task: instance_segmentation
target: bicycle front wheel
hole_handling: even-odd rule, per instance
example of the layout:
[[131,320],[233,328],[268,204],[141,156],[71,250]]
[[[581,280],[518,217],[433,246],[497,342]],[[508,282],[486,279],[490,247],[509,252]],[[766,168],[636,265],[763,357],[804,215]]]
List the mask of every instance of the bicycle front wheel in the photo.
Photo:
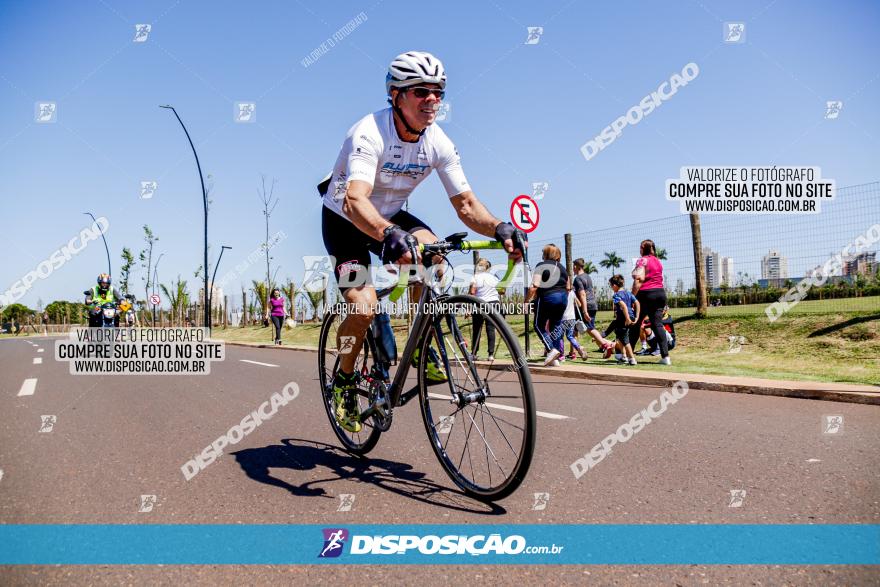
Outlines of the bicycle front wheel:
[[[420,397],[423,419],[431,445],[442,466],[451,479],[468,494],[483,501],[494,501],[512,494],[523,481],[531,464],[536,436],[536,418],[532,383],[526,360],[512,331],[502,316],[473,296],[461,295],[442,299],[441,311],[432,316],[432,325],[421,341],[418,374]],[[469,347],[473,339],[475,315],[482,317],[482,327],[494,329],[495,348],[490,349],[492,360],[477,360]],[[445,372],[448,381],[437,383],[444,377],[439,372]],[[488,331],[481,338],[488,343]]]

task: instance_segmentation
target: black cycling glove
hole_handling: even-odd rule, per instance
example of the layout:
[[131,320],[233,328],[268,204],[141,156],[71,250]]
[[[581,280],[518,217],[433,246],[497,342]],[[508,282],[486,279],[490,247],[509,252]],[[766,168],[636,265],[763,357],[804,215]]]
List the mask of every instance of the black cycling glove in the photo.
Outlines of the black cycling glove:
[[524,252],[525,248],[524,241],[528,240],[525,234],[517,229],[509,222],[502,222],[497,225],[495,229],[495,239],[499,242],[503,244],[505,240],[510,239],[513,241],[514,248]]
[[398,226],[390,226],[386,229],[381,254],[381,259],[384,264],[396,263],[401,257],[410,251],[410,243],[416,244],[415,237]]

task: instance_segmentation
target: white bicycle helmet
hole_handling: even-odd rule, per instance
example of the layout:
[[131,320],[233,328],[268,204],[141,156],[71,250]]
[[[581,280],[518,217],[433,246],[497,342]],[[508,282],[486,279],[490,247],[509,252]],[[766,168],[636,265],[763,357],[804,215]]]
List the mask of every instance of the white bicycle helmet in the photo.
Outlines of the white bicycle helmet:
[[441,61],[428,52],[411,51],[398,55],[390,64],[386,78],[386,90],[389,96],[392,88],[401,88],[423,83],[437,84],[444,90],[446,83],[446,76],[444,67]]

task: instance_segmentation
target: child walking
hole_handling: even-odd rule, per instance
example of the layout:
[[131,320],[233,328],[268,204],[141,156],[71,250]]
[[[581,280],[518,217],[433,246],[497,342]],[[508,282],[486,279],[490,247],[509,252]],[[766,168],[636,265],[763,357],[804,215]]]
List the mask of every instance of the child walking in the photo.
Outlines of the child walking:
[[633,324],[638,313],[636,298],[628,291],[624,289],[625,282],[622,275],[616,274],[608,281],[614,292],[612,299],[615,317],[615,334],[617,341],[615,350],[623,356],[617,362],[632,365],[637,365],[629,338],[630,328]]

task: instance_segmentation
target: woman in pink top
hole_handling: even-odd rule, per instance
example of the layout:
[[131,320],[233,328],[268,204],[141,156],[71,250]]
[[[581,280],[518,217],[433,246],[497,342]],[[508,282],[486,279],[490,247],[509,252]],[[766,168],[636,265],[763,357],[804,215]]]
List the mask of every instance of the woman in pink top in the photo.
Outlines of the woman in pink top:
[[[655,245],[653,241],[646,239],[641,242],[640,251],[641,256],[637,261],[632,273],[633,283],[632,292],[636,297],[640,305],[640,313],[634,327],[636,337],[638,337],[639,326],[645,317],[649,318],[653,332],[663,332],[662,319],[664,308],[668,304],[663,281],[663,268],[661,262],[655,255]],[[661,364],[671,365],[666,337],[658,336],[661,355]]]
[[286,315],[285,306],[285,299],[283,298],[279,289],[275,288],[272,291],[269,301],[269,306],[267,318],[271,318],[275,331],[275,345],[281,345],[281,328]]

